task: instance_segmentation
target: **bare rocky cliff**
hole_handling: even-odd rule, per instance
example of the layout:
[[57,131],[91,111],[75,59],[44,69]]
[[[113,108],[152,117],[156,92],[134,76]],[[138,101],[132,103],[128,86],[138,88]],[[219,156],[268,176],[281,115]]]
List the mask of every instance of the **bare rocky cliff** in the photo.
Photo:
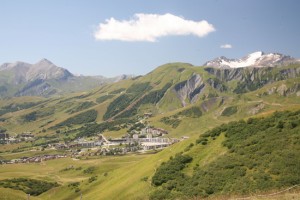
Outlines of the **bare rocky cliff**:
[[257,51],[247,55],[242,58],[238,59],[229,59],[223,56],[217,58],[207,62],[202,66],[206,66],[220,68],[232,68],[251,67],[255,67],[260,68],[267,67],[286,66],[292,64],[299,63],[299,60],[296,59],[289,56],[278,53],[269,53],[267,54],[261,51]]
[[237,87],[232,89],[236,93],[243,93],[255,90],[264,86],[264,85],[283,80],[287,80],[287,79],[300,77],[300,67],[296,66],[295,67],[283,68],[275,68],[271,67],[257,68],[250,67],[246,68],[225,68],[227,69],[222,68],[206,67],[204,70],[213,75],[221,82],[226,82],[237,81]]
[[203,90],[205,86],[203,80],[199,74],[193,74],[188,80],[181,82],[176,85],[175,84],[174,90],[177,96],[180,100],[182,104],[182,106],[186,106],[187,102],[186,101],[193,103],[196,101],[197,101],[199,95]]

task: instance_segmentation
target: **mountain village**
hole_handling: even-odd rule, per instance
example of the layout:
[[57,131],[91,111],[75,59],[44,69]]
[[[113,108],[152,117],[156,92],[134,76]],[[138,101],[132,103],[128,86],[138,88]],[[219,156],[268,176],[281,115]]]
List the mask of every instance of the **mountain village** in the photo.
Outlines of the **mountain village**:
[[[30,151],[43,151],[46,153],[44,154],[32,157],[22,157],[17,159],[7,160],[0,160],[0,164],[4,164],[42,162],[47,160],[71,157],[76,159],[84,157],[84,158],[94,156],[122,155],[135,152],[140,153],[144,153],[148,151],[156,151],[160,150],[189,137],[183,137],[180,139],[167,137],[168,131],[161,128],[156,128],[147,126],[140,131],[132,130],[131,129],[132,135],[128,134],[120,138],[111,138],[107,139],[102,133],[94,134],[94,137],[86,138],[76,138],[75,140],[68,142],[51,143],[34,148]],[[12,137],[7,133],[0,133],[0,140],[1,144],[8,144],[6,145],[22,142],[34,142],[36,137],[30,132],[25,132]],[[52,155],[46,154],[47,150],[57,150],[57,152],[64,152],[61,154],[54,154]]]

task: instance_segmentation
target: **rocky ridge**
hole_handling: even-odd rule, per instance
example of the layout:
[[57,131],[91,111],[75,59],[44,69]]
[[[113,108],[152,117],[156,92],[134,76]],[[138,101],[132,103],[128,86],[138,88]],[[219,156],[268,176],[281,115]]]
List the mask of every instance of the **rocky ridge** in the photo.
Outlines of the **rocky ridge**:
[[107,83],[111,83],[120,81],[126,79],[132,78],[134,75],[123,75],[115,77],[109,78],[101,76],[76,76],[71,73],[67,69],[57,66],[50,61],[45,58],[34,64],[31,64],[23,62],[5,63],[0,66],[0,93],[1,97],[20,96],[42,96],[47,97],[59,94],[89,90]]
[[261,51],[257,51],[239,59],[229,59],[223,56],[217,58],[212,60],[205,63],[204,66],[214,67],[221,68],[233,68],[252,67],[268,67],[283,66],[294,63],[299,63],[299,60],[296,59],[289,56],[278,53],[269,53],[267,54]]

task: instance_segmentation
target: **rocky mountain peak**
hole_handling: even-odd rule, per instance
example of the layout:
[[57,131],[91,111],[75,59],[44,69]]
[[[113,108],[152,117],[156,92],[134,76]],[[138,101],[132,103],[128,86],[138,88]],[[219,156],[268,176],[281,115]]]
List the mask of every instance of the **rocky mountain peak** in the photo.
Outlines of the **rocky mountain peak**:
[[41,64],[53,65],[53,63],[47,59],[46,58],[44,58],[42,59],[38,62],[36,64],[42,65]]
[[204,66],[207,66],[221,68],[230,68],[251,67],[272,67],[294,63],[299,62],[299,61],[289,56],[284,55],[279,53],[269,53],[267,54],[262,51],[258,51],[251,53],[239,59],[229,59],[223,56],[217,58],[213,60],[209,61],[204,64]]
[[73,76],[69,71],[63,68],[57,66],[50,61],[44,58],[38,62],[32,65],[31,66],[26,74],[26,78],[27,80],[44,79],[42,80],[51,79],[65,79],[69,77]]
[[71,92],[75,92],[88,90],[97,87],[106,83],[110,83],[115,82],[133,77],[134,76],[128,75],[123,75],[119,77],[108,78],[101,76],[76,76],[71,73],[66,69],[58,66],[53,63],[47,59],[44,58],[34,64],[31,64],[23,62],[5,63],[0,66],[0,97],[13,96],[43,96],[48,97],[57,94],[61,94]]

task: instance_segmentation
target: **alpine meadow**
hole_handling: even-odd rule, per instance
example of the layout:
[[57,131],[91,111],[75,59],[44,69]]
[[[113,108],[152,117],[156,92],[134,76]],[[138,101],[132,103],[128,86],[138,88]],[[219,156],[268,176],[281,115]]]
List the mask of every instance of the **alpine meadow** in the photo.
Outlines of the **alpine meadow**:
[[261,2],[257,0],[240,2],[230,1],[194,1],[186,2],[181,0],[160,2],[110,1],[70,2],[66,1],[40,2],[30,0],[26,3],[3,2],[4,10],[1,16],[0,24],[3,28],[0,39],[2,46],[0,70],[0,199],[11,200],[115,200],[119,199],[152,200],[174,199],[179,200],[206,199],[219,200],[228,199],[279,200],[300,199],[300,60],[298,36],[300,32],[297,8],[298,2],[294,0]]

